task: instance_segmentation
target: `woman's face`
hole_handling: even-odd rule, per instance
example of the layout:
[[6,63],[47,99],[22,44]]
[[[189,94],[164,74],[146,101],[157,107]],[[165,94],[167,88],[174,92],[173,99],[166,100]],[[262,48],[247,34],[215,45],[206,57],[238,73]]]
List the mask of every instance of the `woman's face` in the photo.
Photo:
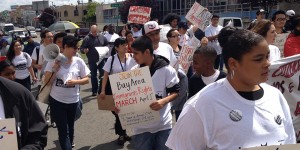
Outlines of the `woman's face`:
[[127,35],[126,38],[128,41],[133,41],[133,35],[131,33]]
[[268,44],[265,40],[261,42],[256,46],[252,47],[251,51],[250,52],[243,55],[240,61],[237,61],[237,64],[235,68],[230,68],[234,70],[234,77],[232,78],[235,78],[240,81],[238,82],[245,86],[251,86],[259,84],[265,82],[266,80],[267,82],[270,63],[268,59],[269,57],[269,51]]
[[19,42],[15,42],[14,47],[14,51],[21,51],[22,47],[20,43]]
[[122,36],[125,36],[126,30],[124,28],[121,32]]
[[115,47],[119,54],[120,53],[126,53],[128,49],[128,45],[129,44],[126,43],[122,44],[117,47]]
[[68,57],[71,57],[76,56],[77,50],[77,48],[71,47],[67,47],[69,46],[65,45],[65,49],[63,50],[63,54]]
[[177,44],[178,46],[180,39],[180,35],[178,31],[176,30],[172,32],[170,37],[168,37],[168,39],[171,45],[172,44]]
[[9,66],[4,69],[3,70],[0,74],[0,76],[1,76],[10,80],[14,80],[15,78],[15,68],[13,66]]
[[177,19],[173,19],[170,23],[170,25],[172,28],[176,28],[178,23],[178,20]]
[[276,34],[275,30],[275,26],[272,24],[268,32],[267,33],[266,37],[265,38],[268,43],[269,44],[273,44],[275,42],[275,38],[277,34]]
[[62,53],[63,47],[63,37],[59,38],[58,37],[55,43],[57,45],[58,45]]

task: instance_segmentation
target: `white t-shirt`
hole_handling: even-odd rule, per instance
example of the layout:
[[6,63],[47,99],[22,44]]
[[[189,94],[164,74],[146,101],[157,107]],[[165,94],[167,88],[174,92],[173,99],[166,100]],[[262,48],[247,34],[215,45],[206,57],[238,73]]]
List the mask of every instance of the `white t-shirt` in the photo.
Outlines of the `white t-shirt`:
[[5,119],[5,114],[3,101],[1,95],[0,96],[0,120],[3,119]]
[[186,103],[177,123],[175,125],[166,143],[168,147],[174,150],[184,150],[182,149],[195,150],[213,149],[224,150],[236,150],[242,148],[256,147],[268,144],[266,145],[296,144],[295,134],[291,117],[289,107],[284,97],[278,89],[264,83],[260,84],[264,91],[264,95],[261,99],[254,101],[246,100],[237,93],[226,78],[225,79],[221,79],[207,86],[199,92]]
[[[43,52],[45,48],[44,44],[41,44],[39,47],[39,57],[38,55],[39,59],[39,62],[36,64],[41,65],[42,65],[44,61],[43,54]],[[34,60],[37,60],[37,57],[36,48],[34,48],[31,58]]]
[[126,66],[125,63],[121,63],[123,67],[124,70],[122,70],[122,68],[120,64],[120,61],[117,54],[116,54],[113,56],[109,57],[105,64],[103,68],[103,70],[109,73],[111,66],[112,57],[114,57],[114,60],[111,72],[110,74],[113,74],[122,72],[127,71],[132,69],[130,68],[132,68],[137,65],[137,64],[133,58],[129,54],[129,56],[126,60]]
[[[220,31],[223,27],[219,25],[216,27],[215,27],[211,25],[209,25],[205,30],[205,36],[208,37],[214,36],[219,34]],[[218,55],[222,54],[222,48],[221,48],[219,43],[218,40],[212,40],[214,41],[209,41],[208,44],[208,46],[210,46],[214,48],[215,48],[215,51],[216,49]]]
[[215,73],[212,75],[208,77],[205,77],[201,75],[201,77],[204,83],[207,85],[211,83],[215,82],[218,77],[220,73],[220,71],[216,69],[215,68]]
[[[116,39],[120,37],[119,35],[115,33],[112,35],[108,33],[103,36],[108,40],[106,41],[110,42],[108,43],[115,42]],[[108,44],[109,51],[105,57],[105,58],[109,58],[111,55],[112,48],[115,46],[113,45]]]
[[273,45],[269,45],[270,54],[269,55],[269,60],[270,62],[275,61],[281,59],[281,53],[278,47],[277,47]]
[[140,30],[136,32],[132,30],[131,30],[134,38],[137,38],[142,36],[143,34],[142,33],[142,29],[140,29]]
[[175,67],[175,66],[177,63],[177,59],[173,51],[173,48],[168,44],[161,42],[159,42],[159,47],[156,49],[155,49],[153,53],[157,55],[163,56],[163,57],[167,58],[170,62],[170,66]]
[[[86,65],[82,59],[74,56],[73,59],[72,63],[67,65],[61,65],[60,69],[59,70],[56,74],[56,79],[54,80],[50,94],[54,99],[60,102],[68,104],[73,103],[75,103],[79,101],[79,85],[71,86],[66,86],[65,82],[71,79],[78,79],[86,77],[90,72],[89,68]],[[50,62],[48,62],[45,71],[52,72],[52,68],[54,64],[54,61]]]
[[[12,63],[15,68],[15,73],[16,79],[23,79],[27,78],[30,74],[28,70],[29,67],[31,67],[32,61],[30,57],[30,55],[25,52],[21,52],[21,54],[17,56],[14,57],[12,61]],[[27,58],[25,56],[26,54]]]
[[[179,83],[179,78],[178,80],[177,74],[174,68],[169,65],[156,70],[152,77],[153,86],[155,90],[156,100],[161,99],[166,97],[167,95],[166,88],[170,88]],[[160,116],[160,120],[159,122],[155,122],[151,124],[145,125],[139,127],[133,128],[133,133],[135,134],[139,134],[147,132],[154,133],[158,132],[159,131],[170,129],[172,128],[172,122],[171,107],[171,103],[167,103],[163,108],[159,110]]]

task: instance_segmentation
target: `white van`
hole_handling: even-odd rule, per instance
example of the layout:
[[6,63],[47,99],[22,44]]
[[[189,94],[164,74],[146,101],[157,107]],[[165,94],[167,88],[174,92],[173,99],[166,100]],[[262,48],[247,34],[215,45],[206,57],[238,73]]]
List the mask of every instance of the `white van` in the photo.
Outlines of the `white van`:
[[223,26],[223,27],[227,26],[231,26],[236,27],[239,29],[243,29],[243,23],[241,18],[235,17],[220,17],[219,20],[219,25]]
[[13,24],[9,23],[10,24],[5,24],[3,30],[4,34],[8,35],[9,31],[11,31],[15,29]]

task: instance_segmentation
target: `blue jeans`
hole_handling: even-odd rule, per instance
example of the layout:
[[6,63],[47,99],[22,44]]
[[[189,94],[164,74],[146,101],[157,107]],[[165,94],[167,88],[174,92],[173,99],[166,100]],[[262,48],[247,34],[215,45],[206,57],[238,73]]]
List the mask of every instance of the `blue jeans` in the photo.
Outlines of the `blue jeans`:
[[53,114],[54,119],[57,126],[58,133],[59,137],[59,140],[61,147],[62,150],[72,150],[72,145],[71,147],[74,137],[74,130],[75,116],[77,108],[78,102],[76,103],[68,104],[62,103],[54,99],[50,96],[49,102],[50,106],[50,110]]
[[96,63],[97,62],[89,62],[89,66],[91,73],[91,77],[92,89],[92,93],[97,93],[98,89],[98,84],[97,71],[99,71],[99,80],[104,73],[103,68],[103,67],[106,61],[106,59],[103,59],[98,66]]
[[159,132],[153,133],[147,132],[133,136],[133,140],[134,144],[136,150],[169,150],[169,149],[165,144],[169,135],[171,131],[171,129],[166,129],[168,130],[157,131]]

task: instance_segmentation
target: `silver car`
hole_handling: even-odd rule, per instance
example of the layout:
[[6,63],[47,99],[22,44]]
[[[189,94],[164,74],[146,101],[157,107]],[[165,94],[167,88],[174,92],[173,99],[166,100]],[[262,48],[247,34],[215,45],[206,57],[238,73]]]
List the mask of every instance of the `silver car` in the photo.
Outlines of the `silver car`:
[[37,33],[34,31],[30,31],[30,36],[33,38],[37,38]]

